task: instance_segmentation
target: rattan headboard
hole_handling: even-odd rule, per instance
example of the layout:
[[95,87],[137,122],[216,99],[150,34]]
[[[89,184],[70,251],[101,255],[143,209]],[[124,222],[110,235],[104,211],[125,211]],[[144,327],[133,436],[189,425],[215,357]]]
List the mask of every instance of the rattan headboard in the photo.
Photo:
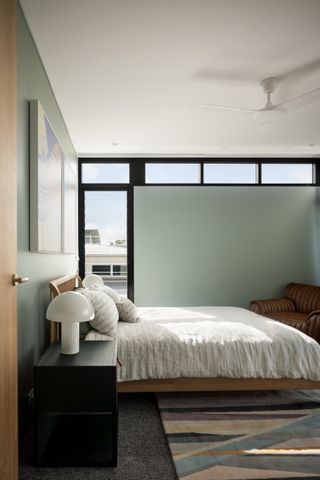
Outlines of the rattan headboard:
[[[74,290],[74,288],[82,285],[82,281],[79,275],[75,274],[76,275],[67,276],[56,279],[49,282],[50,296],[50,300],[51,300],[61,293]],[[50,342],[52,343],[60,339],[60,324],[56,322],[51,321],[50,338]]]

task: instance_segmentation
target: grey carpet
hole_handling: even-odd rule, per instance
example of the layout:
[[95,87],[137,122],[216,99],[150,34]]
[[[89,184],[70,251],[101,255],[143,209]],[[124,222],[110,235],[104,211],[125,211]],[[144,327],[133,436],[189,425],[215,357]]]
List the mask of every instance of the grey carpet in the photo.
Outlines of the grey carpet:
[[177,480],[167,442],[160,419],[154,395],[122,394],[119,398],[119,431],[118,464],[117,468],[104,468],[100,467],[80,468],[69,467],[65,468],[50,468],[36,467],[32,465],[32,434],[27,438],[24,444],[20,457],[19,479],[24,480],[42,479],[51,480],[150,480]]

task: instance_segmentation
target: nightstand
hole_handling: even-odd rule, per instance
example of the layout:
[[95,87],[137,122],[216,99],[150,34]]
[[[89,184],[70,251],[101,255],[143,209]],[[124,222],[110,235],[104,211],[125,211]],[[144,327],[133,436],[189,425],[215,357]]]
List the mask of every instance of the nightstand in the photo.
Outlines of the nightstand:
[[54,343],[48,348],[34,367],[34,392],[35,434],[34,451],[36,464],[49,466],[60,465],[75,465],[84,466],[88,465],[117,466],[117,432],[118,426],[116,360],[117,354],[115,341],[82,341],[80,345],[80,353],[73,355],[65,355],[60,353],[60,343]]

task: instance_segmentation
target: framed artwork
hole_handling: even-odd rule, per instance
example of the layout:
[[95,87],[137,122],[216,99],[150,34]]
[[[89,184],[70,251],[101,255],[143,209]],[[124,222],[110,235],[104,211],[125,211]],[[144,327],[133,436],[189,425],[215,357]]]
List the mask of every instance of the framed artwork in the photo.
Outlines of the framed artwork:
[[76,174],[67,158],[64,158],[63,167],[63,184],[62,207],[63,226],[62,233],[62,247],[63,253],[74,254],[76,253],[77,237],[77,220],[76,216],[77,208],[77,179]]
[[61,146],[48,120],[40,103],[36,100],[30,102],[30,250],[35,252],[58,253],[62,253],[62,169],[64,154]]

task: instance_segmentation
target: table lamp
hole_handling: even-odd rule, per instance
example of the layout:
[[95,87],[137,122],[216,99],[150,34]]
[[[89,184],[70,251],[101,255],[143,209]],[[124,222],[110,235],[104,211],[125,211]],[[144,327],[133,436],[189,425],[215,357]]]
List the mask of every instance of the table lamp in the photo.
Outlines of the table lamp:
[[87,275],[86,275],[82,282],[83,287],[88,288],[96,287],[100,287],[104,286],[104,283],[102,278],[101,277],[101,276],[94,274],[89,274]]
[[83,322],[91,320],[94,318],[94,313],[93,306],[87,298],[81,294],[73,291],[69,291],[60,294],[51,301],[48,307],[46,316],[49,321],[61,322],[61,353],[66,354],[75,354],[79,352],[79,322]]

